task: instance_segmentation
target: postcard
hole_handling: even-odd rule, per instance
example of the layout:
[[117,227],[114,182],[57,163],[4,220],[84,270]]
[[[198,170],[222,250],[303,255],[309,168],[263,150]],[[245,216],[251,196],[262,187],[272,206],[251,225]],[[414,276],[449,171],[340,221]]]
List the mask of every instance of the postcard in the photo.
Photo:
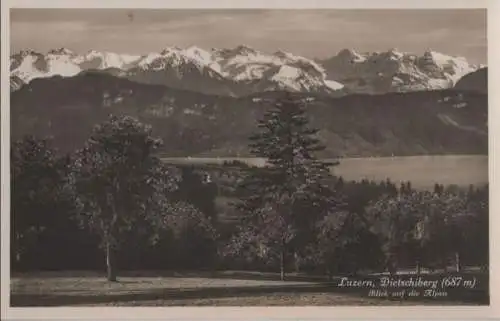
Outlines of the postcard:
[[248,2],[230,7],[216,0],[213,4],[124,1],[122,6],[70,1],[7,1],[2,6],[2,230],[2,315],[12,319],[68,317],[87,318],[140,318],[147,313],[157,313],[157,318],[323,318],[389,315],[404,317],[477,316],[493,316],[493,198],[492,99],[488,92],[491,40],[489,35],[491,7],[461,7],[445,1],[413,2],[413,6],[385,3],[349,7],[347,0],[321,5],[252,4]]

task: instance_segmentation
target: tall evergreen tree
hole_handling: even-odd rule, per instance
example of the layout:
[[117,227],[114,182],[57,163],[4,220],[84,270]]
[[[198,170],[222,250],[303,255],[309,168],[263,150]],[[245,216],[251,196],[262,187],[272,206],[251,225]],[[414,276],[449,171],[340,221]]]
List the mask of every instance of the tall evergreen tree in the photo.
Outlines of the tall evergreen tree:
[[260,256],[267,254],[279,260],[281,275],[283,280],[288,253],[297,255],[309,242],[313,241],[316,222],[334,209],[338,203],[333,190],[330,185],[333,181],[329,167],[337,164],[322,162],[313,155],[324,148],[316,137],[318,130],[309,127],[304,105],[292,98],[288,93],[284,98],[276,101],[273,108],[267,111],[258,123],[259,131],[250,137],[250,147],[253,155],[267,160],[267,164],[262,168],[252,168],[248,170],[247,175],[241,187],[246,192],[238,206],[245,214],[241,233],[234,238],[230,248],[236,252],[244,248],[246,243],[258,242],[259,246],[253,248],[261,250]]

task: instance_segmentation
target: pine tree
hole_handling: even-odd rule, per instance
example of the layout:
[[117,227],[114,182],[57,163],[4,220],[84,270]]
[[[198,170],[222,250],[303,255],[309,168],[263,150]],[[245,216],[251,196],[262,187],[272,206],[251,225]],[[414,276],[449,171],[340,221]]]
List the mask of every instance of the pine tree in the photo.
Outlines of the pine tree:
[[400,186],[399,193],[401,195],[405,195],[406,193],[406,184],[402,182]]
[[286,94],[284,98],[275,102],[274,107],[266,112],[258,124],[259,132],[250,137],[250,146],[252,154],[256,157],[267,159],[267,165],[263,168],[250,168],[241,187],[246,194],[237,207],[244,212],[245,216],[241,233],[234,239],[231,247],[233,252],[243,248],[245,243],[258,242],[261,250],[261,256],[267,254],[279,260],[282,280],[284,278],[287,254],[296,254],[313,240],[316,222],[334,209],[338,203],[333,190],[329,185],[333,180],[329,167],[337,164],[322,162],[313,155],[324,148],[315,136],[319,131],[309,127],[304,106]]

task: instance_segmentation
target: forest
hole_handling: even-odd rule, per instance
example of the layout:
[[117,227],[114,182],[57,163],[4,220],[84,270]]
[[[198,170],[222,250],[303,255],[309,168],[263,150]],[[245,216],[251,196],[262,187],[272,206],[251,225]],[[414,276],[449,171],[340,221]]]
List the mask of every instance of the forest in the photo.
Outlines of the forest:
[[174,165],[162,162],[157,151],[169,143],[155,137],[150,126],[131,116],[112,116],[95,127],[83,146],[72,152],[59,152],[51,143],[51,138],[28,135],[12,142],[11,150],[11,271],[68,270],[102,270],[110,281],[119,280],[121,270],[168,270],[199,271],[238,270],[275,271],[284,281],[290,273],[305,273],[327,277],[382,272],[395,273],[400,270],[426,271],[449,270],[460,271],[467,267],[489,268],[488,186],[444,186],[438,183],[430,191],[413,189],[411,182],[373,181],[348,181],[332,174],[330,170],[337,163],[326,163],[315,156],[325,148],[317,137],[318,129],[310,126],[306,107],[286,95],[276,100],[257,122],[256,130],[248,139],[248,148],[253,156],[268,159],[266,166],[256,167],[235,161],[215,166]]

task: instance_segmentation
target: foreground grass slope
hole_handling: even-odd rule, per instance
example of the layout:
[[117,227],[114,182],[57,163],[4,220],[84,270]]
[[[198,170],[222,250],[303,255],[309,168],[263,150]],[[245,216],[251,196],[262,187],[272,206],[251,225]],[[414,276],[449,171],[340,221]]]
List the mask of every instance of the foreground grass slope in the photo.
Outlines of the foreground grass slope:
[[[486,275],[475,273],[479,285],[473,289],[460,292],[448,291],[448,298],[428,298],[406,299],[369,297],[367,289],[341,288],[337,286],[341,278],[335,278],[327,283],[324,278],[290,274],[288,282],[278,281],[279,276],[274,273],[231,272],[193,273],[151,272],[128,272],[115,283],[109,283],[96,272],[45,272],[17,275],[11,280],[11,306],[18,306],[188,306],[302,306],[306,305],[327,306],[350,305],[407,305],[426,304],[445,305],[468,304],[488,304],[488,288]],[[366,279],[378,279],[377,275]],[[432,279],[433,275],[425,278]]]

